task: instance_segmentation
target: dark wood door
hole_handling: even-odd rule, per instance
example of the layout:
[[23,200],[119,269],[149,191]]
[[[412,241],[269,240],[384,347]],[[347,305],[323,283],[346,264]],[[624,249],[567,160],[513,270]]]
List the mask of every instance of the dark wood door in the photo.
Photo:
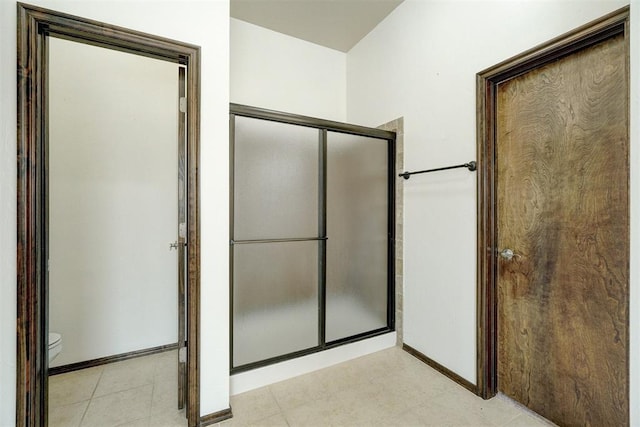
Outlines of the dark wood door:
[[496,94],[497,247],[499,251],[511,249],[497,258],[498,390],[560,425],[628,426],[628,341],[629,179],[627,45],[623,34],[619,34],[500,84]]

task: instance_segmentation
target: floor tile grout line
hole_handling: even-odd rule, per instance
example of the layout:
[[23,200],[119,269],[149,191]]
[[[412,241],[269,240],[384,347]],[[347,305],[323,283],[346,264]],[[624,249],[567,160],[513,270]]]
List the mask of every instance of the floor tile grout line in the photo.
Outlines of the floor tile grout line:
[[[139,414],[134,418],[124,423],[146,421],[146,424],[151,424],[153,401],[158,392],[158,385],[167,381],[174,381],[162,375],[156,375],[158,369],[154,369],[153,375],[145,383],[97,396],[96,394],[101,384],[104,383],[106,376],[110,373],[105,369],[99,369],[94,375],[94,383],[90,385],[90,394],[86,399],[64,405],[58,405],[54,408],[84,404],[81,414],[77,413],[77,420],[76,427],[80,426],[86,423],[88,419],[89,408],[96,400],[119,393],[133,390],[145,387],[151,387],[150,391],[148,405],[145,412]],[[83,370],[72,373],[74,379],[83,377],[85,372]],[[149,361],[162,371],[166,371],[161,367],[160,359]],[[161,417],[165,416],[171,416],[171,411],[159,411],[157,415]],[[167,364],[174,365],[172,360],[168,359]],[[163,405],[168,409],[170,406]],[[179,411],[171,406],[172,409]],[[173,368],[177,369],[177,365]]]
[[99,375],[93,390],[91,396],[89,400],[91,401],[94,397],[96,391],[104,373],[104,369],[103,367],[100,371],[100,375]]
[[92,396],[91,400],[96,399],[98,399],[109,396],[119,393],[129,391],[143,387],[149,386],[153,386],[153,382],[145,382],[147,383],[138,384],[134,386],[128,388],[116,390],[114,391],[96,396]]
[[84,410],[82,416],[78,425],[78,427],[81,427],[84,421],[89,408],[90,407],[96,390],[104,372],[104,368],[102,368],[99,375],[90,397]]
[[155,396],[156,390],[156,384],[155,377],[152,384],[151,398],[149,404],[148,410],[148,414],[149,420],[152,415],[153,409],[153,404]]
[[272,389],[272,385],[268,385],[267,388],[272,398],[273,398],[281,413],[283,412],[283,409],[275,394]]
[[79,422],[78,425],[78,427],[82,426],[85,416],[88,410],[89,406],[91,402],[91,399],[89,399],[85,407]]
[[[429,424],[426,414],[431,413],[450,412],[453,419],[463,420],[465,416],[458,418],[457,410],[466,411],[466,417],[483,417],[477,421],[492,427],[505,427],[516,421],[527,420],[532,417],[531,423],[541,427],[554,425],[543,423],[544,419],[498,396],[489,407],[471,398],[468,391],[460,387],[453,387],[454,382],[442,383],[439,375],[431,377],[432,370],[427,365],[410,363],[405,365],[402,360],[408,360],[400,350],[388,351],[386,356],[363,358],[345,370],[339,369],[340,364],[327,368],[323,375],[330,383],[334,376],[347,375],[346,381],[340,381],[338,391],[329,387],[318,397],[317,390],[311,391],[306,389],[315,385],[311,383],[286,380],[289,384],[282,388],[269,385],[265,387],[267,394],[276,404],[264,413],[274,411],[271,415],[263,416],[258,420],[247,422],[247,425],[264,425],[267,420],[276,421],[282,425],[291,426],[300,425],[300,416],[306,412],[295,409],[301,406],[308,406],[309,410],[320,410],[324,405],[318,406],[321,399],[330,399],[335,393],[344,391],[346,397],[356,405],[362,403],[368,405],[374,410],[381,401],[385,405],[375,418],[370,420],[369,413],[358,411],[353,413],[349,410],[339,413],[337,419],[345,425],[350,425],[349,420],[353,419],[353,425],[366,425],[370,422],[376,425],[401,425],[393,422],[398,419],[413,420],[422,419],[421,425]],[[139,422],[143,425],[152,425],[154,399],[158,397],[165,385],[162,380],[154,375],[150,392],[151,399],[148,414],[128,422]],[[86,404],[79,425],[88,422],[87,413],[92,401],[103,396],[95,396],[99,383],[105,381],[104,372],[100,372],[90,399]],[[387,390],[378,391],[380,384],[384,385],[390,381],[377,382],[373,379],[380,379],[382,371],[388,373],[389,379],[396,377],[398,382]],[[303,402],[293,408],[285,409],[290,394]],[[518,413],[514,415],[510,413],[501,415],[493,411],[514,407]],[[228,424],[232,425],[244,425],[244,417],[239,413],[240,417]],[[463,407],[457,408],[456,403],[464,392],[465,398]],[[491,415],[488,419],[478,413],[483,410],[490,410]],[[376,390],[367,391],[368,384],[377,384]],[[439,401],[434,407],[428,403],[435,398]],[[144,384],[123,391],[132,390],[150,385]],[[412,378],[412,373],[421,377],[416,380]],[[390,392],[389,400],[381,400]],[[253,410],[247,406],[246,412],[250,414]],[[376,397],[369,402],[364,402],[372,396]]]

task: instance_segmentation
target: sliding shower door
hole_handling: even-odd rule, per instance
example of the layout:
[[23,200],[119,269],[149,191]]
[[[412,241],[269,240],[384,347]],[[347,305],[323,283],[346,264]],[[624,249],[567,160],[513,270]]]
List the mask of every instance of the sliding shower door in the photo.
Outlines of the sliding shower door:
[[388,213],[388,140],[331,132],[327,133],[327,235],[331,238],[327,239],[326,306],[326,341],[333,341],[387,327],[388,269],[387,265],[389,232]]
[[393,251],[393,167],[394,133],[322,121],[241,106],[232,106],[231,123],[232,182],[231,199],[231,217],[232,371],[244,370],[392,330],[393,326]]
[[321,146],[316,129],[296,126],[244,117],[235,117],[233,220],[233,366],[239,366],[318,346],[318,282],[319,224],[320,170],[319,159]]

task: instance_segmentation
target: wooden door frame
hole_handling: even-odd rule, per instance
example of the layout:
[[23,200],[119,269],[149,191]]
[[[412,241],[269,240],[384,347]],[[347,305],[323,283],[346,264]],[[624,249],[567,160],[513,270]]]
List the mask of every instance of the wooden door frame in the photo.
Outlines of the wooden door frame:
[[497,244],[496,187],[497,183],[496,170],[496,98],[499,84],[616,35],[623,34],[626,46],[627,80],[629,76],[629,6],[620,9],[485,70],[477,74],[477,114],[478,198],[477,213],[478,223],[477,234],[477,394],[486,399],[493,397],[498,392],[497,363]]
[[17,3],[17,71],[18,75],[17,120],[17,332],[16,426],[47,426],[47,342],[46,338],[48,289],[46,276],[48,253],[48,193],[48,120],[47,113],[48,35],[184,65],[187,69],[187,266],[187,340],[189,345],[187,355],[187,415],[189,426],[198,426],[200,414],[200,380],[199,376],[200,340],[200,204],[199,200],[200,50],[197,46],[29,5]]

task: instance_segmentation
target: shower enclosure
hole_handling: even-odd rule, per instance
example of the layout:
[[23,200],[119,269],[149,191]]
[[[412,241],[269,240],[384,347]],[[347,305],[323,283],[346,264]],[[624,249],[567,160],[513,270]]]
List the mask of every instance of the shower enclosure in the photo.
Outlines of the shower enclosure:
[[239,105],[230,104],[231,146],[231,225],[230,229],[231,271],[231,371],[238,372],[394,330],[394,197],[395,133],[386,131]]

